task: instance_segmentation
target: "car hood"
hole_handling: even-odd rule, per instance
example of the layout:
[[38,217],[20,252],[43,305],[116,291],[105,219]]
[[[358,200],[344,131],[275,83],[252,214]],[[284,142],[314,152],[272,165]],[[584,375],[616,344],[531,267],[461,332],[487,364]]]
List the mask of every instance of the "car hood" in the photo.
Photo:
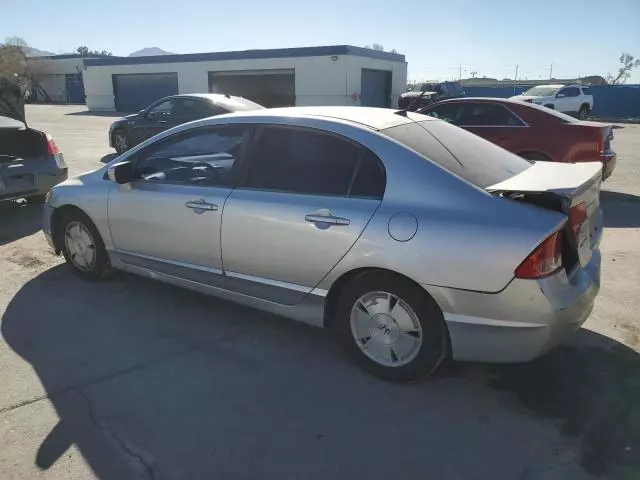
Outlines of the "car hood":
[[424,92],[420,91],[409,91],[411,92],[406,92],[400,95],[404,98],[408,98],[419,97],[421,94],[423,97],[427,97],[431,96],[436,95],[437,92],[428,91]]
[[530,95],[517,95],[509,98],[509,99],[514,100],[519,100],[523,101],[528,100],[533,100],[537,99],[548,98],[549,97]]
[[119,119],[114,121],[111,126],[125,123],[142,118],[143,114],[140,113],[140,112],[132,114],[128,115],[127,115]]

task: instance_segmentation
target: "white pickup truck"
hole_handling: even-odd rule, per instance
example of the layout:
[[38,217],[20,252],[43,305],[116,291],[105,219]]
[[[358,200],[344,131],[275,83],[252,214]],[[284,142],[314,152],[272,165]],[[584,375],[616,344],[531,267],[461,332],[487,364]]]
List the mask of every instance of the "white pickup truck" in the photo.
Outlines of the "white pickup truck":
[[579,85],[540,85],[532,88],[519,95],[511,97],[511,99],[523,101],[540,105],[565,113],[576,115],[581,119],[586,119],[593,108],[593,96],[587,94],[587,87]]

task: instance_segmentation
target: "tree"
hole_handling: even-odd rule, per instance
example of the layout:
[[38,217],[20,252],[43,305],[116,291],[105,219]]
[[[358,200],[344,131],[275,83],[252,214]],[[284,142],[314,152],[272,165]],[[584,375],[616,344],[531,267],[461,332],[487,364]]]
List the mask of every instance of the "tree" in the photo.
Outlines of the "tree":
[[91,50],[86,46],[80,46],[76,48],[76,53],[84,57],[91,56],[112,56],[112,53],[106,50]]
[[[373,45],[366,45],[365,48],[383,52],[384,50],[385,52],[383,45],[376,43],[371,44]],[[391,51],[390,49],[390,53],[398,53],[396,49],[392,49]]]
[[27,55],[28,44],[21,37],[7,37],[4,44],[0,44],[0,77],[4,85],[4,89],[5,93],[11,91],[12,96],[16,91],[20,91],[21,101],[23,104],[25,93],[34,87],[44,98],[46,102],[51,102],[49,95],[39,83],[36,77],[31,64],[28,60]]
[[609,84],[613,85],[617,85],[624,84],[630,76],[632,70],[640,65],[640,59],[635,59],[632,55],[623,52],[620,56],[619,59],[620,66],[616,75],[607,74],[606,78]]

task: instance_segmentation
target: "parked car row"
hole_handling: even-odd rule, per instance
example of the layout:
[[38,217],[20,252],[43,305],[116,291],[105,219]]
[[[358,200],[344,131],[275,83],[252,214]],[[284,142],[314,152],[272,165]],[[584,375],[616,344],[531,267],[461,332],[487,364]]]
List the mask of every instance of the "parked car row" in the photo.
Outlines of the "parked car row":
[[616,155],[611,146],[613,135],[613,126],[606,124],[579,120],[557,111],[517,100],[493,98],[457,98],[436,103],[418,110],[422,113],[433,116],[465,129],[502,147],[507,150],[531,161],[548,161],[569,163],[586,162],[600,162],[603,167],[603,180],[612,174],[616,164]]
[[[509,362],[530,360],[554,346],[583,323],[591,311],[599,287],[602,214],[598,199],[602,177],[601,163],[530,162],[454,125],[471,115],[481,120],[491,116],[492,103],[464,105],[451,99],[427,108],[449,122],[408,111],[359,107],[320,107],[250,110],[193,121],[166,130],[124,152],[106,166],[52,188],[44,206],[43,230],[47,240],[79,276],[97,281],[115,270],[122,270],[224,298],[308,323],[333,328],[351,356],[366,370],[386,380],[405,381],[431,374],[446,357],[463,360]],[[533,129],[538,120],[495,103],[519,123],[507,128]],[[460,113],[436,113],[438,109],[464,106]]]
[[588,87],[580,85],[539,85],[528,90],[520,95],[511,97],[511,99],[521,100],[530,103],[540,105],[561,112],[574,115],[583,120],[587,118],[593,109],[593,96],[588,93]]

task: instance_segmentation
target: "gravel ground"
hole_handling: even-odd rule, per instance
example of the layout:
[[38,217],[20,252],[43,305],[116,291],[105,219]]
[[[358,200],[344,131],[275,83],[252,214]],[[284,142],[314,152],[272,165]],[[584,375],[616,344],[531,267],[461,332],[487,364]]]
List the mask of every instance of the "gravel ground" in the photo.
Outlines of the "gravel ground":
[[[593,315],[569,343],[530,363],[518,365],[453,364],[428,381],[409,385],[392,385],[371,378],[349,363],[326,332],[232,304],[124,274],[102,284],[79,281],[47,248],[40,231],[39,208],[16,203],[0,204],[0,479],[173,479],[326,478],[541,479],[640,478],[640,212],[640,125],[627,125],[615,130],[614,147],[619,155],[617,170],[604,186],[605,232],[603,243],[602,289]],[[33,126],[51,133],[64,153],[72,175],[97,167],[114,153],[107,145],[107,131],[113,116],[88,114],[82,106],[27,106],[27,118]]]

